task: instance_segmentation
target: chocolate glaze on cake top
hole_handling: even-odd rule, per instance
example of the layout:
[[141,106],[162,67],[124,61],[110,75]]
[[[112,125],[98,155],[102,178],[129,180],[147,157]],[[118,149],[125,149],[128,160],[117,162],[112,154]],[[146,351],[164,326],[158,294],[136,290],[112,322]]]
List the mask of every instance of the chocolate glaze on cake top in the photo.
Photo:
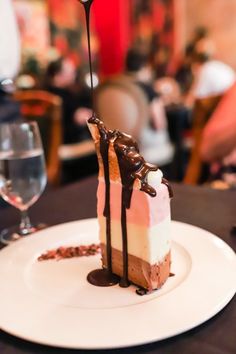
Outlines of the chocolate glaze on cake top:
[[[107,130],[103,122],[98,119],[94,114],[88,121],[88,123],[96,125],[98,129],[100,136],[100,152],[102,157],[104,168],[104,175],[106,180],[106,170],[109,169],[108,160],[108,148],[111,143],[114,146],[119,166],[122,185],[127,191],[129,189],[130,195],[127,199],[125,204],[127,209],[131,208],[130,207],[130,202],[132,194],[133,186],[135,179],[139,179],[141,183],[141,190],[153,197],[157,196],[156,195],[156,190],[152,186],[148,184],[147,179],[148,173],[151,171],[158,171],[158,166],[147,163],[141,155],[140,156],[138,145],[135,139],[128,135],[117,130]],[[107,156],[103,155],[106,151]]]

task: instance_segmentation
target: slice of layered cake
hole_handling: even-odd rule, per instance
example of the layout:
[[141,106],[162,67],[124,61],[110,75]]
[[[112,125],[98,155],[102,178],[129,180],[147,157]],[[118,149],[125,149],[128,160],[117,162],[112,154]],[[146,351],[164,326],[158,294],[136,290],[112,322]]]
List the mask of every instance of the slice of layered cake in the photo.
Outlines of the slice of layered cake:
[[99,164],[99,181],[97,195],[97,209],[100,232],[100,237],[102,253],[102,261],[103,269],[93,271],[88,275],[88,279],[92,284],[100,286],[108,286],[119,282],[120,286],[127,287],[131,283],[149,291],[160,288],[168,278],[170,273],[170,199],[173,193],[167,181],[163,179],[162,172],[155,166],[147,163],[139,153],[138,145],[132,137],[116,130],[114,131],[107,130],[103,123],[94,116],[89,119],[88,125],[94,140]]

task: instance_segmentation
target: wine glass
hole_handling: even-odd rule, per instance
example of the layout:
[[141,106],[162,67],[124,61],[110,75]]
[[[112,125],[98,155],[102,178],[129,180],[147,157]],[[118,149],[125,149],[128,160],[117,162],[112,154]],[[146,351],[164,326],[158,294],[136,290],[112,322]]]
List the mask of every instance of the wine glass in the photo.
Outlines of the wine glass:
[[36,231],[37,228],[32,226],[28,214],[28,210],[31,205],[35,203],[43,191],[46,185],[46,176],[44,155],[39,130],[36,122],[26,123],[0,124],[0,194],[4,200],[21,211],[21,220],[20,225],[2,231],[1,236],[2,243],[7,244],[29,234]]

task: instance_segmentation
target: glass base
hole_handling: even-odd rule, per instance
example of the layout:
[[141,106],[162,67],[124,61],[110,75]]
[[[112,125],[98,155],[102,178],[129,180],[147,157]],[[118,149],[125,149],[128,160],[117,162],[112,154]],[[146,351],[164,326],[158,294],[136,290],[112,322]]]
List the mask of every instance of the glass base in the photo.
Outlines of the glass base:
[[40,223],[41,224],[34,225],[30,228],[30,232],[26,234],[22,234],[19,229],[19,224],[18,226],[14,226],[7,229],[2,230],[0,234],[0,240],[2,244],[7,245],[13,242],[26,237],[27,236],[31,235],[31,234],[46,228],[47,226],[46,224]]

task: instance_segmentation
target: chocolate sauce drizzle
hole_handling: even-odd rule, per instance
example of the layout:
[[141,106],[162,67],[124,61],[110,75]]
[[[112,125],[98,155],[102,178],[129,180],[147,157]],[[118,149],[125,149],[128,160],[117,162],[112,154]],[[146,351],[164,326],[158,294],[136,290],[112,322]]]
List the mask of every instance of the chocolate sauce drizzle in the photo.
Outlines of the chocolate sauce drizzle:
[[174,192],[173,194],[173,190],[171,186],[172,185],[170,185],[168,180],[164,178],[162,178],[162,184],[166,185],[167,189],[168,187],[169,197],[172,198],[173,198]]
[[95,124],[99,130],[100,138],[100,153],[102,158],[104,171],[105,187],[105,204],[103,214],[106,218],[106,249],[107,265],[107,269],[98,269],[89,273],[87,278],[90,283],[97,286],[110,286],[114,285],[118,283],[120,279],[119,277],[112,273],[112,265],[111,228],[110,205],[110,189],[109,156],[109,149],[110,139],[112,136],[110,131],[106,129],[102,121],[101,121],[93,115],[88,121],[91,124]]
[[[111,286],[118,283],[122,287],[129,287],[128,270],[128,253],[127,230],[127,216],[126,211],[130,208],[134,183],[137,178],[140,182],[141,186],[140,190],[148,194],[152,197],[156,197],[156,190],[148,184],[147,179],[149,171],[157,171],[157,166],[147,163],[139,153],[137,142],[130,136],[115,130],[107,130],[103,122],[98,119],[93,111],[92,117],[87,121],[97,126],[100,136],[100,152],[103,163],[105,184],[105,204],[103,214],[106,218],[106,245],[107,269],[96,269],[88,274],[87,279],[91,284],[98,286]],[[116,275],[112,273],[112,258],[111,235],[110,195],[110,182],[109,159],[109,147],[112,141],[119,165],[122,186],[121,207],[121,215],[123,258],[123,274],[121,279]],[[91,48],[90,41],[90,10],[93,0],[78,0],[83,4],[85,12],[88,42],[89,61],[92,97],[94,97],[94,90],[92,70]],[[170,195],[173,195],[167,180],[163,179],[161,182],[167,185]]]

